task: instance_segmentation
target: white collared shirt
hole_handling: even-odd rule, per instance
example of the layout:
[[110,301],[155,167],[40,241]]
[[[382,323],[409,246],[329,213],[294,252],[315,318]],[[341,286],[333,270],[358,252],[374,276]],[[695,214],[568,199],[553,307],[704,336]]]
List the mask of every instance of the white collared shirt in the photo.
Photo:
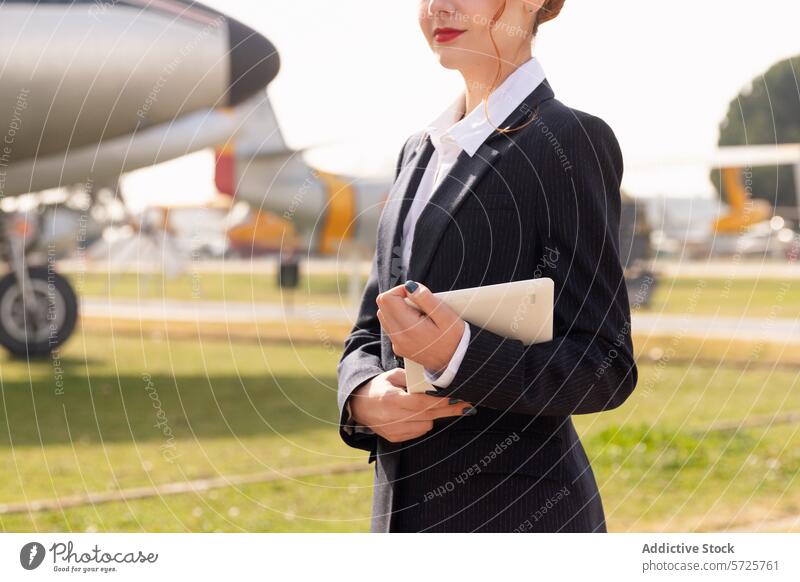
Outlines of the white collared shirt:
[[[407,273],[416,222],[422,210],[444,178],[450,171],[462,150],[472,157],[483,143],[495,130],[544,80],[545,74],[536,56],[519,66],[488,98],[488,122],[483,101],[464,117],[466,98],[464,91],[435,119],[426,127],[434,149],[404,222],[401,243],[401,260]],[[429,370],[425,370],[426,380],[436,387],[448,387],[457,372],[470,339],[470,327],[465,323],[462,338],[448,366],[438,376]]]

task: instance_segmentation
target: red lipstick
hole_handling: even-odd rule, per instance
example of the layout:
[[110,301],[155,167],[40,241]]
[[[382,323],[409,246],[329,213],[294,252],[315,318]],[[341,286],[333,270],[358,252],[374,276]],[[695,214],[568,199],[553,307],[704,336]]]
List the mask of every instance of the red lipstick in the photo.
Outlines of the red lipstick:
[[461,35],[461,34],[466,31],[457,29],[449,28],[443,27],[445,28],[436,28],[433,32],[433,36],[436,42],[443,43],[449,42]]

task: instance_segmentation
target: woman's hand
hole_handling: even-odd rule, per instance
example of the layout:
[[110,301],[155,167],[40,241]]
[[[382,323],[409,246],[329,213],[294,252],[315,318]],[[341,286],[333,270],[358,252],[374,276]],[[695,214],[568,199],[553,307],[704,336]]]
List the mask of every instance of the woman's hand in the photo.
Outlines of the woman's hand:
[[395,368],[376,376],[355,389],[351,395],[350,408],[353,419],[360,425],[369,427],[376,433],[391,442],[402,442],[424,435],[433,428],[433,420],[444,417],[462,415],[464,410],[472,409],[471,404],[456,399],[446,398],[423,394],[412,394],[405,391],[406,382],[405,369]]
[[[433,294],[425,285],[408,280],[405,285],[399,285],[383,293],[377,294],[376,301],[378,306],[377,315],[384,330],[390,337],[394,353],[401,357],[410,359],[433,371],[441,372],[451,360],[464,333],[465,323],[454,310],[437,298]],[[410,306],[404,301],[409,296],[422,312]]]

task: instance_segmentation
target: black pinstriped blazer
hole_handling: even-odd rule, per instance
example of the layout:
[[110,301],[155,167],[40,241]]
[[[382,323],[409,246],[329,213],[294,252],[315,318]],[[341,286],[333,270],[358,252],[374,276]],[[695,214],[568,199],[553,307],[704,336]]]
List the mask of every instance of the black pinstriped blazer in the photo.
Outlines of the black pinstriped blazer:
[[[471,158],[463,151],[418,218],[407,276],[399,269],[401,225],[434,148],[424,131],[409,137],[399,157],[396,178],[379,221],[377,249],[358,315],[337,368],[341,436],[348,445],[370,451],[369,462],[376,461],[371,531],[606,531],[605,516],[596,481],[569,415],[601,412],[622,405],[638,383],[630,332],[630,309],[619,252],[620,184],[624,166],[619,145],[611,128],[600,118],[563,105],[545,79],[499,127],[515,127],[535,117],[524,129],[506,134],[494,132]],[[377,320],[375,297],[407,278],[424,283],[434,292],[547,276],[555,281],[554,340],[529,347],[471,324],[471,339],[457,375],[442,394],[461,398],[478,406],[477,415],[436,420],[432,431],[414,440],[394,444],[376,435],[344,432],[345,402],[354,388],[385,370],[403,366]]]

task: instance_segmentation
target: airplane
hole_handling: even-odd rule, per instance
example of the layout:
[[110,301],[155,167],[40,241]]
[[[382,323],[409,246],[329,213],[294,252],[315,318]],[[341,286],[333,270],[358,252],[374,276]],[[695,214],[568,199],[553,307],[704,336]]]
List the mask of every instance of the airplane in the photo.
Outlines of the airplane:
[[302,157],[302,151],[291,149],[286,144],[268,95],[263,91],[260,98],[250,101],[251,112],[246,116],[246,126],[229,140],[219,145],[216,152],[215,185],[219,192],[250,204],[256,210],[270,212],[293,222],[297,234],[296,244],[308,252],[333,256],[346,251],[370,255],[375,249],[377,224],[392,182],[385,180],[332,174],[309,166]]
[[[720,171],[722,195],[719,199],[662,197],[648,202],[649,221],[658,227],[653,230],[652,240],[658,254],[681,255],[690,258],[704,259],[710,256],[757,256],[790,257],[798,243],[798,236],[789,226],[790,220],[777,214],[763,193],[753,193],[747,178],[749,169],[760,166],[773,167],[788,165],[793,167],[797,192],[797,205],[794,214],[800,217],[800,144],[777,144],[771,145],[729,146],[719,148],[704,160],[710,167]],[[698,162],[696,160],[671,160],[659,164],[678,165]]]
[[79,186],[94,204],[103,189],[117,190],[120,175],[225,142],[241,128],[250,101],[278,75],[281,60],[272,42],[242,23],[192,0],[116,0],[112,3],[83,0],[7,0],[0,4],[0,52],[5,58],[0,73],[0,209],[0,256],[10,267],[10,272],[0,279],[0,343],[12,356],[44,357],[63,344],[73,332],[78,316],[77,296],[67,280],[53,270],[49,255],[45,265],[26,265],[26,242],[9,226],[16,199],[30,193]]
[[[252,111],[246,117],[246,126],[229,140],[220,143],[216,149],[215,184],[218,192],[249,204],[257,216],[268,212],[285,221],[291,221],[292,227],[278,247],[279,274],[278,283],[282,288],[291,289],[299,284],[301,250],[307,254],[337,256],[348,262],[346,270],[350,276],[348,284],[349,301],[355,304],[361,289],[361,274],[356,266],[358,258],[369,258],[374,253],[378,221],[391,186],[391,180],[338,175],[311,167],[303,159],[301,150],[290,149],[285,142],[268,95],[264,92],[249,102]],[[258,229],[249,228],[232,232],[238,248],[258,246],[256,239],[243,246],[240,235],[255,237]]]

